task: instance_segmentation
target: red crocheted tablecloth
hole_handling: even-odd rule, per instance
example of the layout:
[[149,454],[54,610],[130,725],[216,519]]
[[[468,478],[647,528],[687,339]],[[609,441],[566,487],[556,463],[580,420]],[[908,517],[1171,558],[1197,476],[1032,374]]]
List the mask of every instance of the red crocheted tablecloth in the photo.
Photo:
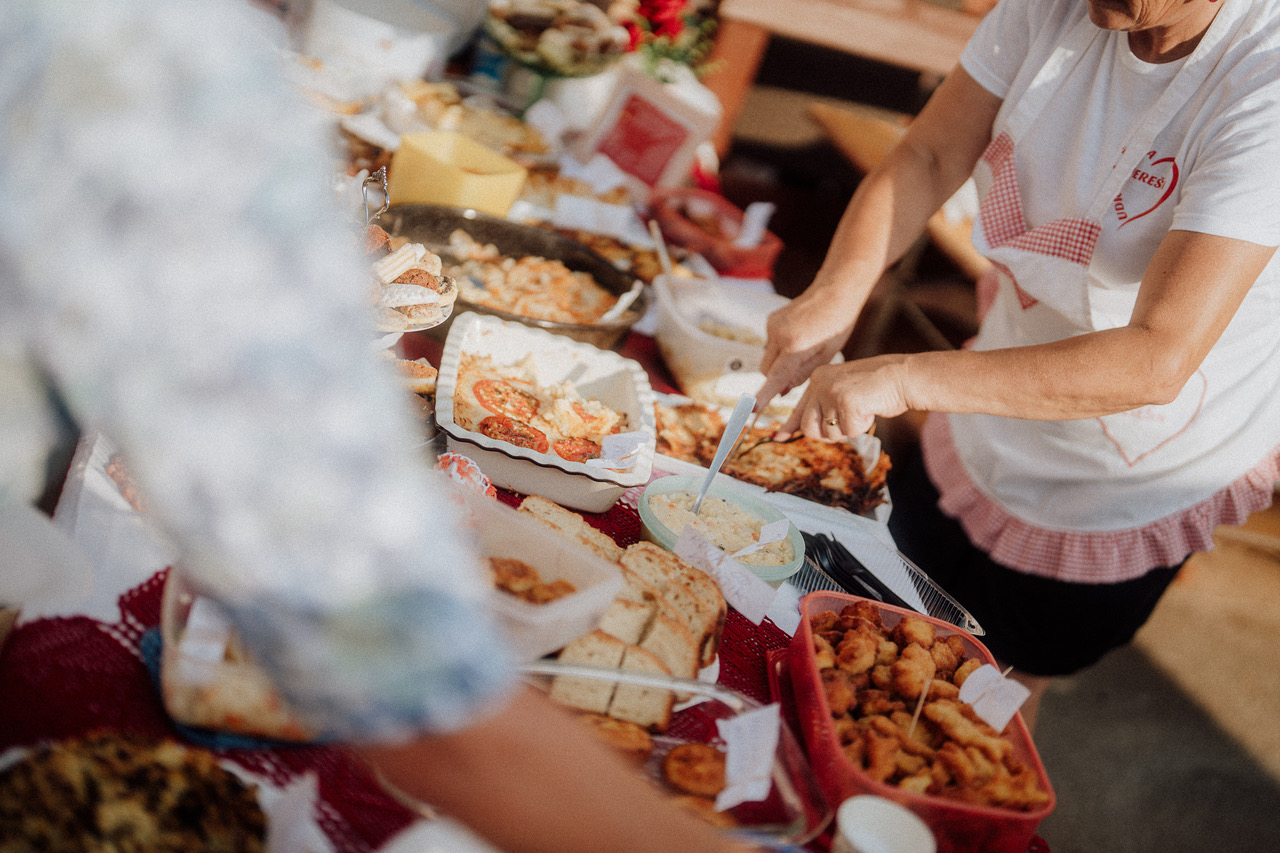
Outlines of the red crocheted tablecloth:
[[[140,647],[144,633],[159,624],[161,595],[168,572],[161,572],[120,598],[121,620],[111,624],[84,617],[33,620],[16,628],[0,652],[0,750],[77,736],[94,730],[107,729],[182,740],[185,734],[167,716]],[[281,786],[308,772],[316,774],[319,791],[316,821],[340,853],[374,851],[417,819],[415,814],[384,793],[365,764],[342,746],[307,746],[260,749],[217,749],[221,755]],[[720,683],[765,702],[770,698],[765,656],[771,650],[784,647],[790,638],[768,620],[758,627],[731,610],[726,622],[720,656]],[[625,546],[639,540],[641,527],[633,504],[622,500],[605,514],[588,514],[586,519]],[[500,500],[515,505],[521,496],[500,491]]]

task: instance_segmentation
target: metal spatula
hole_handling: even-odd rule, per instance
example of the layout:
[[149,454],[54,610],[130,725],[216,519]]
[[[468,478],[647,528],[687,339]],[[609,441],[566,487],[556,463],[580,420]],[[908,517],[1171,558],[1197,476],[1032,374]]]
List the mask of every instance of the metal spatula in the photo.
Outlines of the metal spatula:
[[731,450],[735,447],[755,404],[754,396],[743,393],[734,408],[719,442],[711,464],[693,507],[693,514],[697,514],[716,475],[723,465]]

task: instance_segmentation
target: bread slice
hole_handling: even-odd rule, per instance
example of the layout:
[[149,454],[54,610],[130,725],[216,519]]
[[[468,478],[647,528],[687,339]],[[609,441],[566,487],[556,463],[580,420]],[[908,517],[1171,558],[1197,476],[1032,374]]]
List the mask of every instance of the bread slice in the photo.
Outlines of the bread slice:
[[700,666],[711,664],[717,652],[727,611],[726,602],[714,579],[690,565],[674,554],[652,543],[641,542],[629,546],[623,553],[620,563],[624,569],[655,589],[676,608],[697,642]]
[[[674,693],[667,689],[620,683],[615,690],[609,708],[609,715],[618,719],[630,721],[655,731],[663,731],[669,725],[675,701]],[[657,656],[646,650],[635,646],[628,646],[622,660],[622,669],[670,675],[669,671]]]
[[[549,694],[550,698],[560,704],[586,711],[601,713],[658,731],[664,730],[669,723],[676,696],[671,690],[616,682],[606,679],[591,679],[559,674],[553,679]],[[561,651],[559,660],[565,663],[608,669],[632,670],[668,675],[673,673],[657,653],[629,643],[598,629],[575,640]],[[665,630],[660,629],[654,641],[669,636]],[[668,643],[660,650],[668,654],[675,644]]]
[[621,598],[615,598],[603,615],[598,626],[599,629],[632,645],[640,645],[658,612],[658,605],[651,601],[640,602]]
[[623,564],[618,563],[624,579],[623,589],[618,593],[618,598],[639,602],[657,602],[664,603],[669,607],[660,589]]
[[654,616],[638,645],[658,657],[668,669],[672,675],[683,678],[696,678],[700,664],[700,648],[697,640],[684,622],[660,613]]
[[540,496],[529,495],[520,503],[519,510],[528,514],[590,548],[608,562],[617,563],[622,555],[622,549],[606,534],[591,525],[580,515]]
[[638,646],[656,655],[673,675],[685,678],[695,678],[699,667],[700,651],[697,641],[677,611],[669,607],[665,600],[638,602],[617,597],[609,606],[599,624],[599,629],[632,645]]
[[[571,642],[561,651],[558,659],[564,663],[610,669],[620,668],[628,647],[626,642],[603,631],[597,629]],[[608,711],[614,692],[615,683],[602,679],[589,679],[570,676],[555,676],[549,692],[550,697],[558,703],[583,710],[604,713]]]

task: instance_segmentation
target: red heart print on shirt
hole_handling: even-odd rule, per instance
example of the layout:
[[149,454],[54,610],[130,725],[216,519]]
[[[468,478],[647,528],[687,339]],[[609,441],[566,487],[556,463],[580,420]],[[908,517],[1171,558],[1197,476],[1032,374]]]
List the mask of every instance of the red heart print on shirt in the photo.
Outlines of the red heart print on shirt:
[[[1158,157],[1156,151],[1150,151],[1134,170],[1122,191],[1112,203],[1121,228],[1148,215],[1168,199],[1178,184],[1180,172],[1174,157]],[[1134,213],[1135,208],[1140,212]]]

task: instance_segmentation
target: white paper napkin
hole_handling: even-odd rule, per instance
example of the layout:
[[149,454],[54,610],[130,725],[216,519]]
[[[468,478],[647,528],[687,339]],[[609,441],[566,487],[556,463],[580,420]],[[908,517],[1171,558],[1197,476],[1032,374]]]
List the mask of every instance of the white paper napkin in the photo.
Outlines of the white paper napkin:
[[780,732],[781,718],[779,705],[774,703],[717,722],[718,733],[726,741],[726,786],[716,798],[716,809],[722,811],[744,802],[757,802],[768,798],[772,783],[772,773]]

